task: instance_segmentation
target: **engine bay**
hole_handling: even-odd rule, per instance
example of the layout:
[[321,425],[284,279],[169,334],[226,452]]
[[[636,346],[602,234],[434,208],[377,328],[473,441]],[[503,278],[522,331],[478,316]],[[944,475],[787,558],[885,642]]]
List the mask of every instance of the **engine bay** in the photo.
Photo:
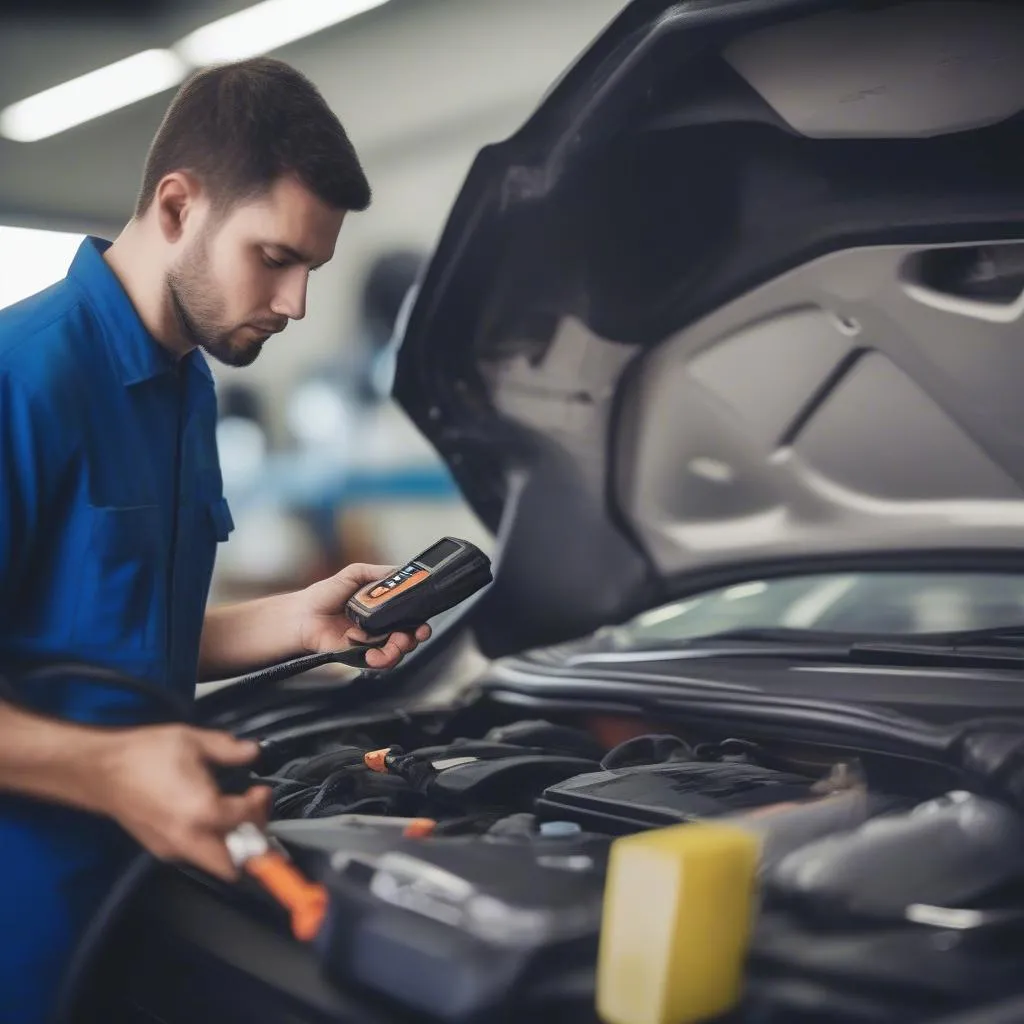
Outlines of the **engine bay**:
[[[730,1021],[936,1021],[955,1009],[970,1009],[1024,993],[1014,964],[1024,913],[1024,816],[1005,800],[993,799],[949,764],[807,745],[757,743],[739,736],[692,735],[676,724],[601,713],[526,715],[482,701],[456,710],[371,716],[264,743],[257,776],[274,793],[270,834],[301,870],[330,891],[332,913],[315,950],[321,976],[340,991],[363,993],[391,1013],[460,1024],[529,1014],[539,1020],[594,1022],[598,967],[614,844],[624,838],[724,822],[756,835],[760,853],[750,913],[756,921],[744,949],[742,993],[728,1014],[698,1019]],[[262,893],[246,890],[246,909],[286,933],[287,921]],[[659,956],[666,940],[661,933],[649,935],[651,957]]]
[[405,743],[379,744],[384,732],[353,732],[323,744],[323,748],[267,769],[267,754],[258,778],[272,788],[274,832],[284,839],[293,833],[293,821],[328,821],[342,817],[369,823],[373,818],[432,821],[431,835],[486,835],[509,828],[513,820],[539,834],[543,824],[567,823],[582,831],[612,836],[825,795],[839,788],[859,786],[858,766],[837,761],[828,767],[800,762],[741,739],[692,743],[671,732],[638,733],[609,748],[588,730],[541,719],[525,719],[493,727],[477,737],[459,735],[445,740],[407,737]]

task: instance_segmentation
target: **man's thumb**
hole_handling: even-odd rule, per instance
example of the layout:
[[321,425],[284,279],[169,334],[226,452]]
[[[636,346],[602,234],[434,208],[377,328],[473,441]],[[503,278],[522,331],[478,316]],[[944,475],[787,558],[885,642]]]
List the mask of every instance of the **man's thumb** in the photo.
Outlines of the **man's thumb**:
[[350,589],[354,586],[357,589],[390,576],[396,571],[397,566],[378,565],[363,563],[353,563],[338,573],[334,578],[338,583]]
[[253,741],[239,740],[227,733],[207,730],[196,730],[195,735],[204,758],[215,763],[229,765],[243,765],[255,760],[259,753],[259,745]]

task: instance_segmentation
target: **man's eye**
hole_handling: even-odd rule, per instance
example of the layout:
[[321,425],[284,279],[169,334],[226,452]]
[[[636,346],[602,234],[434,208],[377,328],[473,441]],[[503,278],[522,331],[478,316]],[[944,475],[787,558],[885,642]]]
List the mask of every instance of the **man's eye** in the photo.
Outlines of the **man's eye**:
[[263,261],[266,266],[270,268],[282,268],[286,264],[282,261],[276,260],[264,253],[263,257]]

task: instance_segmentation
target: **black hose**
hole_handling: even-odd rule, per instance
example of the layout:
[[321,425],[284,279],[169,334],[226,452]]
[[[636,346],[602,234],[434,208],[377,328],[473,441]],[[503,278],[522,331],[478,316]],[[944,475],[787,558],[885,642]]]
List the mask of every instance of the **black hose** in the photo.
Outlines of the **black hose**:
[[369,645],[358,645],[338,651],[307,655],[265,668],[241,677],[232,682],[226,689],[233,697],[244,691],[257,690],[276,682],[296,676],[309,670],[329,664],[340,664],[358,668],[367,668],[365,661],[365,651],[371,649]]
[[374,672],[365,662],[366,651],[376,645],[361,644],[338,651],[307,655],[280,664],[267,667],[230,681],[225,685],[197,698],[197,722],[211,728],[217,728],[223,715],[228,717],[226,727],[230,728],[234,718],[232,710],[240,700],[251,699],[280,681],[328,664],[340,664],[363,670],[356,679],[345,681],[346,687],[355,685],[366,677],[367,672]]
[[[111,688],[142,697],[150,703],[158,705],[164,713],[160,720],[190,722],[193,712],[192,702],[173,690],[115,670],[87,663],[68,662],[52,662],[36,667],[8,668],[0,678],[0,699],[30,711],[37,711],[26,699],[18,684],[27,683],[67,682],[69,677],[105,684]],[[45,710],[38,713],[46,714]]]
[[97,963],[106,941],[115,926],[119,923],[132,899],[159,862],[151,853],[142,850],[131,862],[128,867],[118,878],[94,914],[76,946],[59,988],[51,1024],[76,1024],[76,1005],[83,995],[87,979]]
[[[63,662],[48,662],[44,665],[7,668],[6,674],[0,674],[0,699],[30,710],[34,710],[15,684],[55,681],[67,682],[69,678],[94,681],[143,698],[150,703],[161,706],[164,720],[176,722],[190,722],[194,719],[195,700],[164,686],[102,666],[70,660]],[[365,654],[373,644],[357,645],[338,651],[308,655],[262,669],[238,678],[228,686],[232,699],[328,664],[341,664],[366,670]]]

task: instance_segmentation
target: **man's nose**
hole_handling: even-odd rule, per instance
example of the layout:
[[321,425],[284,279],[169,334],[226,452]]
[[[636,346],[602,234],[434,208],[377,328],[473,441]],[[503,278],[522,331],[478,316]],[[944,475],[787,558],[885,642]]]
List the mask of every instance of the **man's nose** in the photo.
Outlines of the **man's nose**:
[[296,272],[285,276],[271,305],[271,310],[276,314],[295,320],[301,320],[305,317],[308,274],[304,268],[295,268]]

